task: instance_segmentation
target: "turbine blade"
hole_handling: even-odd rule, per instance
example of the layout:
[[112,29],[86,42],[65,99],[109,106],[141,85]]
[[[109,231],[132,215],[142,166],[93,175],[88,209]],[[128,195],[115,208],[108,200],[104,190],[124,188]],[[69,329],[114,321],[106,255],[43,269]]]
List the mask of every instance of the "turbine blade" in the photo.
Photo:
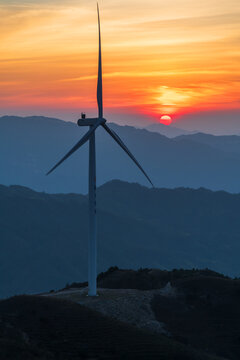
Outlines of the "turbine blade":
[[109,134],[119,145],[127,154],[133,161],[138,167],[148,180],[153,187],[155,187],[154,186],[151,180],[144,170],[143,169],[136,159],[131,153],[130,151],[123,142],[117,134],[104,123],[105,124],[102,124],[103,127]]
[[84,144],[88,141],[91,136],[96,129],[102,122],[102,120],[98,120],[95,125],[91,126],[89,130],[75,146],[59,161],[46,175],[48,175],[52,172],[61,164],[76,151]]
[[102,118],[103,116],[103,108],[102,89],[102,62],[101,43],[101,37],[100,20],[99,7],[97,2],[98,23],[99,39],[99,46],[98,65],[98,73],[97,92],[97,100],[98,106],[99,118]]

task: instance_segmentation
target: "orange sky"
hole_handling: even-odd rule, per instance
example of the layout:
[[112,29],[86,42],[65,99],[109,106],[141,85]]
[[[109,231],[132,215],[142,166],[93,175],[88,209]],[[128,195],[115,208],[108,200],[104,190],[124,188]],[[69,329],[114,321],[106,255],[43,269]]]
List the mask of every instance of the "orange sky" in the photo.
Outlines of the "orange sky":
[[[240,53],[239,41],[240,37],[240,0],[170,0],[166,1],[160,0],[101,0],[100,4],[102,28],[104,85],[104,102],[106,114],[147,114],[150,120],[159,118],[161,114],[168,114],[176,118],[181,114],[202,110],[240,109],[239,61]],[[0,116],[6,113],[55,115],[72,120],[73,114],[86,110],[91,116],[96,114],[97,31],[96,1],[63,1],[59,0],[37,1],[0,1],[1,22],[0,30]]]

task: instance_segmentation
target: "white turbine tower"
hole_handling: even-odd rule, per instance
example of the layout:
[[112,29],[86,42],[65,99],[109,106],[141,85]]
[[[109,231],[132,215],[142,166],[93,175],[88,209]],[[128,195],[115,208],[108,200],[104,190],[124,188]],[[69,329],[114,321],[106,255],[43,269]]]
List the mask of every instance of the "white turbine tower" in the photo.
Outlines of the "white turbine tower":
[[89,140],[89,235],[88,258],[88,296],[97,296],[97,276],[96,255],[97,251],[96,234],[96,161],[95,138],[95,130],[101,125],[135,163],[151,184],[153,186],[152,182],[146,173],[117,134],[106,125],[106,119],[103,118],[102,84],[102,65],[101,40],[99,8],[97,4],[98,21],[99,41],[98,72],[97,92],[98,114],[98,118],[85,118],[85,116],[78,120],[78,126],[89,126],[89,130],[75,146],[47,173],[47,175],[54,171],[54,170],[77,150],[85,143]]

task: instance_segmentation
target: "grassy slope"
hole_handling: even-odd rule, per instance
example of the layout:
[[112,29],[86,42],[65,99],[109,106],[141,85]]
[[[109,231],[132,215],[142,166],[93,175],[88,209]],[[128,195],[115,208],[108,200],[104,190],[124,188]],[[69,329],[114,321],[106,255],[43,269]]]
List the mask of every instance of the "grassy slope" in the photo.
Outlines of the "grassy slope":
[[240,310],[239,306],[240,298],[240,280],[228,278],[222,275],[209,270],[175,270],[170,272],[166,271],[147,269],[142,269],[138,271],[128,270],[121,270],[116,268],[112,268],[107,272],[99,275],[98,282],[99,287],[120,289],[129,288],[143,290],[147,290],[163,288],[169,281],[176,292],[177,296],[167,297],[158,294],[154,296],[151,305],[157,320],[165,324],[165,329],[172,334],[172,338],[186,345],[190,345],[194,347],[225,358],[235,360],[240,360]]
[[0,323],[1,335],[0,339],[1,353],[1,359],[70,359],[150,359],[173,360],[213,360],[215,357],[202,354],[189,347],[162,336],[155,335],[137,330],[125,324],[106,318],[101,315],[82,306],[66,301],[34,296],[19,296],[0,302]]

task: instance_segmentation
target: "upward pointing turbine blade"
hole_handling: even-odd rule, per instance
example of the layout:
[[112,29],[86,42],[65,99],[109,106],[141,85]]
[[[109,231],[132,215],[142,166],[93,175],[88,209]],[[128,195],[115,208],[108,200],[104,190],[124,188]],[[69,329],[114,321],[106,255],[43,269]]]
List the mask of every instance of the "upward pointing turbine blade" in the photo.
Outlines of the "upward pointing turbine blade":
[[103,119],[99,119],[96,123],[96,124],[90,127],[90,129],[82,138],[65,156],[45,175],[49,175],[52,172],[61,164],[76,151],[85,143],[87,142],[96,129],[103,121]]
[[102,63],[101,44],[101,37],[100,20],[99,7],[97,3],[98,21],[99,39],[99,46],[98,65],[98,73],[97,92],[97,99],[99,116],[97,117],[102,118],[103,116],[103,109],[102,90]]
[[150,178],[149,177],[138,162],[135,158],[131,153],[130,151],[123,142],[117,134],[104,123],[105,124],[102,124],[103,127],[109,134],[119,145],[127,154],[133,161],[138,167],[145,176],[152,186],[154,187],[154,186]]

